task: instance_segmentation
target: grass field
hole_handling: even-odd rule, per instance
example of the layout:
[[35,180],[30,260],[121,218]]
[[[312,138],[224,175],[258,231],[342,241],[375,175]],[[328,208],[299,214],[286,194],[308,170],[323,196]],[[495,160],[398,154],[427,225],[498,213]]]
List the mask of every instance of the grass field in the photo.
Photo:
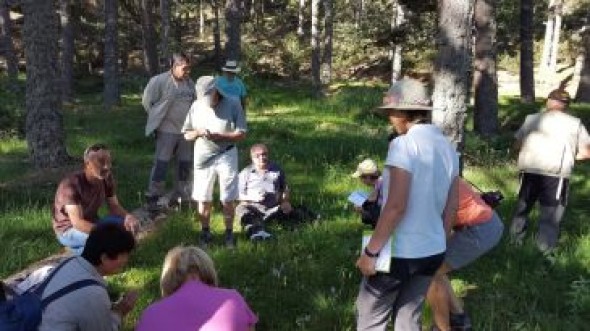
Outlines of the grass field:
[[[217,245],[209,249],[220,275],[222,286],[239,289],[259,317],[258,330],[353,330],[355,325],[353,305],[361,275],[354,266],[359,250],[362,227],[359,220],[346,203],[347,194],[361,185],[349,176],[358,162],[366,156],[383,162],[386,151],[387,124],[367,111],[380,101],[384,86],[346,84],[335,86],[330,97],[319,101],[309,99],[308,87],[286,82],[250,81],[249,133],[246,141],[240,144],[241,167],[248,163],[247,147],[261,141],[270,146],[271,157],[283,165],[287,173],[295,203],[302,203],[321,214],[320,221],[293,231],[275,229],[276,240],[255,246],[240,237],[237,250],[229,251],[222,247],[222,223],[217,206],[213,223]],[[453,285],[465,297],[466,307],[472,316],[475,330],[587,330],[590,319],[590,226],[588,222],[590,183],[585,177],[590,165],[580,164],[572,180],[572,192],[559,250],[550,259],[538,253],[530,237],[522,247],[510,246],[505,237],[496,249],[470,266],[452,275]],[[60,250],[50,226],[50,207],[57,182],[65,170],[77,167],[72,165],[60,170],[37,172],[27,164],[26,142],[19,137],[5,136],[0,142],[0,252],[0,277],[6,277],[30,263]],[[142,135],[146,116],[140,105],[140,94],[143,80],[126,80],[122,106],[106,114],[100,104],[101,82],[88,79],[78,85],[80,101],[64,110],[68,150],[74,156],[80,155],[86,145],[95,142],[106,142],[113,150],[119,198],[129,210],[139,205],[146,186],[153,153],[153,140]],[[509,223],[517,183],[516,170],[508,152],[511,133],[534,107],[523,107],[515,99],[503,98],[501,104],[502,135],[490,141],[484,141],[468,132],[465,176],[484,189],[501,189],[506,197],[499,211],[505,223]],[[183,210],[170,217],[158,233],[141,242],[126,272],[108,279],[115,291],[127,288],[139,288],[142,294],[138,305],[126,322],[126,329],[131,330],[142,309],[159,297],[158,282],[163,258],[168,249],[180,244],[196,244],[199,230],[192,210]],[[590,105],[574,106],[574,111],[590,124]],[[14,107],[23,106],[12,97]]]

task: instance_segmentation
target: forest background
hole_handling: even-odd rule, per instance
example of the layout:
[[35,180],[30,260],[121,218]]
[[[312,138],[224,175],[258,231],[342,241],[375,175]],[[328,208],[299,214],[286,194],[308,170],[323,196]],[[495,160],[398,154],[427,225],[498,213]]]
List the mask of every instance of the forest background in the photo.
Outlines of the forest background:
[[[149,77],[167,69],[170,53],[183,50],[193,59],[193,78],[217,72],[225,59],[239,59],[250,94],[249,137],[242,145],[241,164],[248,162],[246,147],[261,140],[270,146],[274,158],[287,168],[296,200],[321,213],[321,221],[293,232],[277,228],[277,241],[257,246],[241,241],[236,252],[217,247],[211,250],[224,286],[238,289],[260,316],[260,330],[349,330],[354,328],[354,300],[360,276],[352,264],[359,253],[358,242],[362,226],[346,204],[345,195],[359,185],[348,176],[364,156],[383,161],[389,128],[370,113],[390,83],[408,74],[433,82],[434,119],[462,152],[465,177],[485,189],[501,189],[507,198],[498,211],[508,225],[518,179],[510,149],[512,135],[527,114],[539,110],[548,91],[561,85],[577,98],[572,110],[588,124],[590,105],[590,46],[588,1],[441,0],[437,1],[295,0],[195,0],[191,1],[117,0],[56,1],[6,0],[0,1],[0,152],[0,251],[0,277],[6,277],[31,263],[61,250],[50,229],[49,209],[57,181],[66,172],[79,167],[81,151],[91,142],[106,142],[114,151],[120,198],[129,209],[142,204],[154,143],[142,134],[146,116],[140,105],[140,95]],[[537,253],[531,241],[516,249],[505,240],[490,254],[454,276],[453,285],[464,296],[477,330],[584,330],[590,317],[590,226],[586,223],[590,188],[584,175],[590,167],[581,163],[572,180],[573,193],[558,252],[549,258]],[[125,326],[131,329],[141,309],[158,297],[158,276],[165,251],[178,243],[196,244],[198,229],[191,209],[175,212],[156,234],[142,242],[127,272],[109,280],[115,291],[130,287],[143,288],[142,299]]]

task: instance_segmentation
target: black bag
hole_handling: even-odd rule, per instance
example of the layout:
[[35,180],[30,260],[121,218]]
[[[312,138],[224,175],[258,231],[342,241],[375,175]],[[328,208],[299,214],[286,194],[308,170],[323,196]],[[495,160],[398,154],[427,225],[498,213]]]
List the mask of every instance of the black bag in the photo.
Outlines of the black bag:
[[375,201],[370,201],[368,200],[363,203],[361,213],[361,220],[363,224],[369,225],[373,228],[375,228],[377,222],[381,211],[381,206]]
[[484,202],[492,208],[495,208],[500,205],[501,202],[504,198],[503,194],[499,191],[495,190],[497,191],[491,191],[481,192],[481,197]]

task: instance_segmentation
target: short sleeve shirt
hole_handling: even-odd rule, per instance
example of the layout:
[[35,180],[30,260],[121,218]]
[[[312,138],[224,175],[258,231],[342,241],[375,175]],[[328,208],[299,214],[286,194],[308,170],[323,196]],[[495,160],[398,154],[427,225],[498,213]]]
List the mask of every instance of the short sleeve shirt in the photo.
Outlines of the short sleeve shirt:
[[387,201],[390,189],[389,184],[390,172],[393,167],[403,169],[411,174],[411,178],[408,202],[405,213],[394,232],[393,256],[401,258],[420,258],[442,253],[446,250],[445,234],[442,218],[442,213],[446,203],[451,183],[458,174],[458,157],[454,148],[437,127],[429,124],[416,124],[404,135],[399,136],[390,143],[383,176],[383,191],[384,201]]
[[522,141],[522,146],[519,153],[518,166],[520,170],[543,175],[569,177],[573,168],[577,152],[582,148],[590,144],[590,137],[586,129],[579,119],[561,111],[546,111],[536,114],[528,115],[523,124],[515,134],[516,139]]
[[173,84],[169,84],[170,88],[167,92],[169,95],[165,96],[171,101],[167,112],[158,128],[159,131],[178,134],[180,133],[188,112],[195,97],[195,86],[191,79],[187,79],[176,83],[173,79]]
[[[208,130],[212,133],[226,133],[238,131],[247,132],[247,127],[246,120],[240,103],[236,99],[230,98],[222,98],[216,107],[212,108],[209,103],[210,97],[206,96],[196,100],[193,104],[186,118],[182,131],[185,132],[189,130]],[[208,166],[209,162],[232,146],[234,142],[223,141],[219,142],[210,140],[204,137],[198,137],[194,144],[194,167],[200,169]]]
[[250,196],[264,196],[264,200],[258,202],[269,208],[276,206],[280,200],[280,195],[286,190],[286,179],[283,170],[277,165],[273,163],[270,163],[267,170],[262,172],[257,171],[253,165],[246,167],[240,172],[239,179],[239,188],[240,200],[248,201]]
[[492,218],[493,212],[490,206],[485,203],[479,194],[475,192],[469,184],[463,180],[458,180],[458,191],[459,203],[456,220],[454,226],[467,226],[480,224]]
[[246,88],[244,84],[240,78],[234,75],[234,79],[231,81],[225,76],[220,76],[216,78],[217,80],[216,85],[223,91],[227,94],[234,97],[238,98],[244,98],[247,94]]
[[99,218],[98,213],[99,208],[105,203],[107,198],[115,196],[115,184],[112,175],[105,179],[96,183],[88,181],[83,171],[79,171],[69,175],[59,183],[55,196],[52,213],[53,219],[53,228],[57,233],[61,233],[67,230],[73,226],[71,221],[65,209],[65,205],[80,205],[82,209],[83,219],[92,222],[97,222]]

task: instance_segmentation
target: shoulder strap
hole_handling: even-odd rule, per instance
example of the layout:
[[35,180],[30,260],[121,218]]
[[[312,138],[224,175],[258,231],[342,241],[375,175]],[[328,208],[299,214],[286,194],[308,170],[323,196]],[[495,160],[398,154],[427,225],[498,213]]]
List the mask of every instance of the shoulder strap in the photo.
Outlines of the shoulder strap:
[[62,262],[50,272],[50,273],[38,286],[33,289],[32,288],[32,292],[36,293],[40,298],[48,284],[61,268],[74,259],[76,257],[71,257],[69,258],[68,258]]
[[96,280],[92,279],[84,279],[86,280],[81,280],[68,285],[53,293],[46,298],[41,300],[41,308],[43,309],[52,302],[61,297],[67,294],[82,288],[94,285],[102,287],[105,286]]

